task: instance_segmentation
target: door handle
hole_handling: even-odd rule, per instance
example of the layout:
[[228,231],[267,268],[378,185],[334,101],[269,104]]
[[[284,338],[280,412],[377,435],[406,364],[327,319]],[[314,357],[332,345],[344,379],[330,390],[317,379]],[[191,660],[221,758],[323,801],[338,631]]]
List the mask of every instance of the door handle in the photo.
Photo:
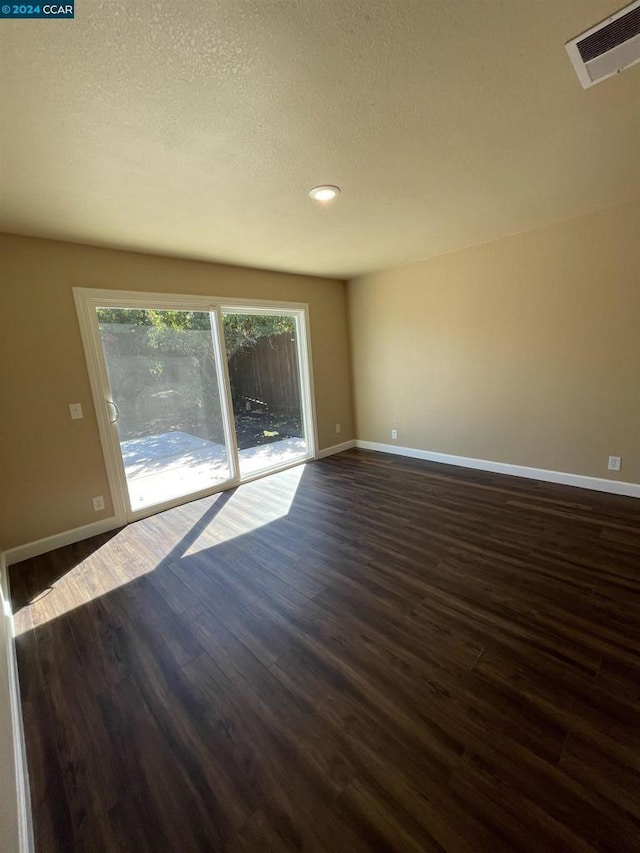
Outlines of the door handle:
[[111,424],[115,424],[119,419],[120,413],[119,409],[116,403],[112,400],[107,400],[107,405],[113,407],[113,412],[114,416],[112,419],[110,416],[109,420]]

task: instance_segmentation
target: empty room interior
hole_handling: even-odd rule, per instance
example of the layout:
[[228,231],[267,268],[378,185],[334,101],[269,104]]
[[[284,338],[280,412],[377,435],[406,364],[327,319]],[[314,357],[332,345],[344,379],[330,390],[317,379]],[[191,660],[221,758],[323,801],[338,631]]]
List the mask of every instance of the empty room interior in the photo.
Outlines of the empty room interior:
[[281,0],[182,0],[174,4],[79,0],[61,5],[1,5],[0,26],[0,847],[3,853],[373,853],[415,851],[442,853],[633,853],[640,846],[640,0]]

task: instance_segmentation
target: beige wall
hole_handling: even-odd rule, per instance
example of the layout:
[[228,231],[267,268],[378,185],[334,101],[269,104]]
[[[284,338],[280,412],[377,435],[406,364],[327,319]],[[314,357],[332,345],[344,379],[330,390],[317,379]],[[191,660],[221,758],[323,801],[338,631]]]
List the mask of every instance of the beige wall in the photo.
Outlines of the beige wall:
[[[476,458],[634,482],[640,482],[640,203],[636,203],[355,280],[349,286],[353,373],[357,436],[361,439],[391,444],[390,429],[399,429],[398,445]],[[619,475],[607,470],[608,455],[624,457]]]
[[[345,283],[340,281],[277,273],[101,249],[46,240],[0,235],[0,397],[2,408],[0,420],[0,456],[3,484],[0,508],[0,537],[6,549],[89,523],[112,514],[110,501],[104,513],[94,513],[90,497],[109,493],[72,294],[72,286],[309,302],[319,445],[320,449],[353,438]],[[81,401],[85,414],[84,420],[70,421],[68,402]],[[336,422],[343,426],[339,438],[334,431]]]

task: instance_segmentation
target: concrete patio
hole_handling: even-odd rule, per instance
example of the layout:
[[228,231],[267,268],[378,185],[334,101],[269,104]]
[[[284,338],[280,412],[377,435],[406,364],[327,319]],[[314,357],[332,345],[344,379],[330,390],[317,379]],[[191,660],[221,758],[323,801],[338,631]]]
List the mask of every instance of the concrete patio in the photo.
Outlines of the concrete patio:
[[[120,442],[131,503],[132,510],[141,509],[195,492],[210,488],[229,479],[230,475],[230,466],[225,446],[181,431],[174,431]],[[308,451],[306,441],[301,438],[288,438],[239,451],[240,473],[243,478],[305,457]]]

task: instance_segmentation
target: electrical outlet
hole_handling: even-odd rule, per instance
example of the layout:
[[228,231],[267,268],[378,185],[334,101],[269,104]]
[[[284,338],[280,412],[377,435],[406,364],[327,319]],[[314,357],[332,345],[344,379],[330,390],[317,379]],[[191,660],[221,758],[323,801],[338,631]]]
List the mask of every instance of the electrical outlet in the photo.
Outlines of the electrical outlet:
[[335,429],[336,434],[339,434],[341,431],[341,424],[337,423],[336,422]]
[[608,463],[608,470],[613,471],[621,471],[621,457],[609,456]]
[[81,419],[84,417],[82,407],[80,403],[70,403],[69,406],[70,415],[71,419]]
[[93,507],[96,512],[100,511],[105,509],[105,502],[103,496],[97,496],[92,498]]
[[391,439],[393,440],[397,440],[398,438],[398,432],[396,429],[392,429],[391,432]]

